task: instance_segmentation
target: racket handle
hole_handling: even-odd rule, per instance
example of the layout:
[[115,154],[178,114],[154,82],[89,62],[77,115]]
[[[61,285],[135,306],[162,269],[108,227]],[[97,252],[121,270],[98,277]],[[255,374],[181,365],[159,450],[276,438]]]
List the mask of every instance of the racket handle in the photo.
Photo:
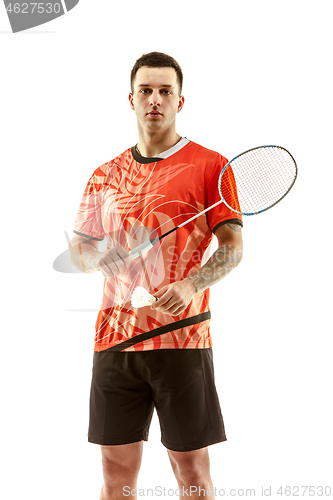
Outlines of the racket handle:
[[150,240],[138,246],[131,251],[129,252],[128,256],[129,256],[131,260],[133,260],[139,257],[147,252],[158,242],[160,238],[156,238],[152,240]]

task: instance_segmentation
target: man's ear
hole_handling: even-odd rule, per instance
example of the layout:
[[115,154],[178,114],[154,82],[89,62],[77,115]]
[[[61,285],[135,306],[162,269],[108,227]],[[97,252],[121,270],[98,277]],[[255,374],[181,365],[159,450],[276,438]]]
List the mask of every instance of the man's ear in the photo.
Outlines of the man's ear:
[[184,105],[185,101],[185,100],[184,96],[180,96],[179,98],[179,102],[177,112],[178,114],[182,109]]
[[129,93],[129,99],[130,105],[132,110],[134,110],[133,95],[132,93]]

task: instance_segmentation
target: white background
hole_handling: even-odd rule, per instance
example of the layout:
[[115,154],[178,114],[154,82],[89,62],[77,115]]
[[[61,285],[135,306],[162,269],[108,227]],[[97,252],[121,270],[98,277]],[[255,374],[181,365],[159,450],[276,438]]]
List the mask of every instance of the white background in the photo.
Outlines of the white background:
[[[2,486],[6,500],[25,498],[98,500],[102,481],[99,446],[87,443],[88,411],[95,320],[102,293],[102,276],[58,273],[52,267],[53,260],[66,249],[65,231],[71,232],[83,190],[93,170],[137,142],[136,119],[128,104],[129,73],[137,57],[153,50],[164,51],[177,59],[183,68],[185,107],[178,116],[177,132],[230,158],[251,147],[276,143],[290,150],[298,163],[299,177],[287,199],[266,214],[244,220],[245,257],[238,269],[212,289],[212,326],[216,379],[228,440],[210,448],[212,478],[216,488],[254,488],[261,497],[261,487],[272,487],[272,497],[279,486],[332,485],[332,323],[330,314],[332,279],[331,249],[332,119],[332,2],[321,0],[210,1],[120,2],[83,0],[69,13],[45,25],[12,35],[4,7],[0,7],[1,85],[1,281],[3,293],[1,301],[1,422]],[[139,488],[177,488],[160,436],[158,420],[154,417],[149,442],[145,444]],[[97,309],[87,313],[69,309]]]

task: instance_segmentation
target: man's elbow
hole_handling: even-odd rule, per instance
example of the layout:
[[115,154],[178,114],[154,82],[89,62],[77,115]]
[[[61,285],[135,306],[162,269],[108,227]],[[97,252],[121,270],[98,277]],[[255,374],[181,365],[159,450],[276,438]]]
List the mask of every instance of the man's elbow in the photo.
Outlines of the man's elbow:
[[231,240],[227,242],[220,243],[219,247],[224,249],[226,255],[228,255],[229,260],[235,263],[235,265],[238,265],[241,261],[243,257],[243,244],[242,240],[238,241]]
[[242,260],[243,256],[243,246],[239,247],[237,247],[236,251],[237,253],[237,257],[236,262],[237,266]]

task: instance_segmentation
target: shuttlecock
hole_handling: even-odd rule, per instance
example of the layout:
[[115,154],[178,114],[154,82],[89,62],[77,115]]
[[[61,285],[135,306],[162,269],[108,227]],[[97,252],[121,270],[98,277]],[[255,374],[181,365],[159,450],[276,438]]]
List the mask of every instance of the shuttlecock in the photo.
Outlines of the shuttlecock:
[[154,303],[157,299],[152,295],[144,288],[140,286],[139,286],[137,287],[136,287],[132,294],[131,301],[133,307],[138,308],[146,306],[148,306]]

